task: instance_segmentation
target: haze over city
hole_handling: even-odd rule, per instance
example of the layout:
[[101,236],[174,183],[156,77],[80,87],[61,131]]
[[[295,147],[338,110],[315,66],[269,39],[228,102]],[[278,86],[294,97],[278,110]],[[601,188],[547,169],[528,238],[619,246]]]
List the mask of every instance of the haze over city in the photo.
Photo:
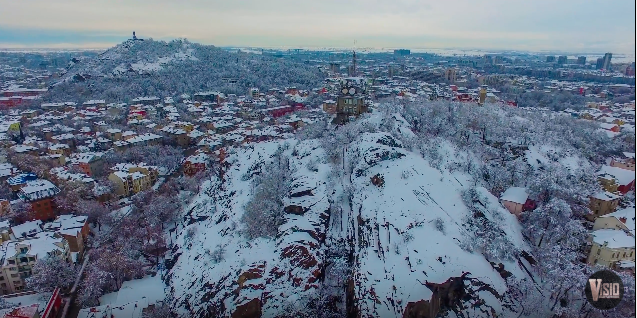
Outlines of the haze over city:
[[635,51],[635,2],[629,0],[609,1],[510,1],[506,0],[472,1],[421,1],[409,0],[387,1],[294,1],[286,0],[264,1],[249,0],[235,1],[202,1],[198,0],[178,1],[157,0],[125,1],[91,1],[90,5],[77,0],[44,1],[22,1],[0,0],[0,48],[26,48],[41,47],[64,48],[107,48],[127,38],[133,30],[146,37],[165,40],[184,37],[201,43],[222,46],[254,46],[267,47],[290,46],[315,47],[352,47],[355,41],[359,47],[462,48],[527,50],[531,51],[554,50],[577,52],[609,52],[625,54]]
[[313,0],[211,0],[0,0],[0,318],[449,318],[460,317],[483,318],[636,318],[636,122],[635,3],[631,1],[463,0]]

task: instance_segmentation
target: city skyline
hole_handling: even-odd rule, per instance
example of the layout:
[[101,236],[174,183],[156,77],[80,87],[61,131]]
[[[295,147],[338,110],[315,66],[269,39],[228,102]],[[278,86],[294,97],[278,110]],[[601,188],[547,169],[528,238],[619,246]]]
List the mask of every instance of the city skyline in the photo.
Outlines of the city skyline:
[[285,46],[310,47],[352,47],[355,41],[359,47],[402,47],[504,49],[532,51],[551,50],[558,51],[632,53],[635,47],[635,2],[625,0],[609,3],[600,1],[564,1],[555,3],[544,0],[529,2],[495,0],[479,3],[463,0],[446,3],[408,0],[388,1],[309,1],[293,2],[286,0],[259,2],[252,0],[236,1],[231,3],[194,0],[178,3],[166,0],[154,1],[93,1],[90,7],[76,0],[46,1],[17,1],[0,0],[0,44],[2,48],[25,48],[40,47],[63,48],[107,48],[128,38],[133,30],[143,37],[164,40],[175,38],[187,38],[192,41],[220,46],[278,47]]

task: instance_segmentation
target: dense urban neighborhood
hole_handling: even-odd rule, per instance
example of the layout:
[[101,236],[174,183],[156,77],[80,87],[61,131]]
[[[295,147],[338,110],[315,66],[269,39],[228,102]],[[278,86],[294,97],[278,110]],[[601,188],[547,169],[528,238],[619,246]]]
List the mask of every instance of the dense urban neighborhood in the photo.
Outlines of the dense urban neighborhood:
[[[586,317],[629,317],[635,314],[635,62],[615,62],[611,53],[596,55],[539,54],[504,51],[475,54],[418,52],[409,50],[332,50],[225,48],[202,45],[183,39],[166,42],[134,37],[105,51],[1,51],[0,61],[0,314],[7,318],[100,317]],[[604,312],[592,307],[583,295],[588,276],[603,268],[622,276],[625,290],[620,306]]]

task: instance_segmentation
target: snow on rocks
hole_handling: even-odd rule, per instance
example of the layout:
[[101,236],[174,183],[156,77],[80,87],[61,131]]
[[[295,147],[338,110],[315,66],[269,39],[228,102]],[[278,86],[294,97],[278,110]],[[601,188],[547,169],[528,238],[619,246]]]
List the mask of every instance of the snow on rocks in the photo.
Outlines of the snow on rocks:
[[[291,140],[255,144],[253,148],[241,148],[227,159],[232,164],[226,173],[224,183],[209,183],[192,205],[193,212],[208,215],[206,219],[186,226],[177,239],[178,248],[174,252],[174,265],[170,270],[169,277],[171,288],[175,296],[175,306],[194,317],[201,317],[211,314],[229,317],[238,307],[246,306],[257,299],[263,313],[271,315],[281,311],[281,305],[305,293],[310,293],[316,288],[323,261],[321,243],[325,236],[328,205],[325,180],[329,172],[329,165],[318,163],[316,172],[306,169],[309,161],[317,161],[323,154],[316,141],[298,142]],[[278,146],[287,143],[291,144],[285,152],[296,171],[293,191],[285,204],[301,207],[302,213],[287,215],[275,238],[259,238],[249,241],[241,234],[243,208],[250,198],[251,190],[250,170],[268,160]],[[225,250],[223,259],[216,263],[210,262],[210,255],[219,248]]]

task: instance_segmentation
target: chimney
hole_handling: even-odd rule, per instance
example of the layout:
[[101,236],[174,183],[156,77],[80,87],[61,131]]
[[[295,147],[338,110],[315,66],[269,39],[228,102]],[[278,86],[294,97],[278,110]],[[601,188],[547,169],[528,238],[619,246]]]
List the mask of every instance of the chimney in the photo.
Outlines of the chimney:
[[627,218],[625,217],[621,217],[620,216],[619,221],[625,224],[627,220]]

